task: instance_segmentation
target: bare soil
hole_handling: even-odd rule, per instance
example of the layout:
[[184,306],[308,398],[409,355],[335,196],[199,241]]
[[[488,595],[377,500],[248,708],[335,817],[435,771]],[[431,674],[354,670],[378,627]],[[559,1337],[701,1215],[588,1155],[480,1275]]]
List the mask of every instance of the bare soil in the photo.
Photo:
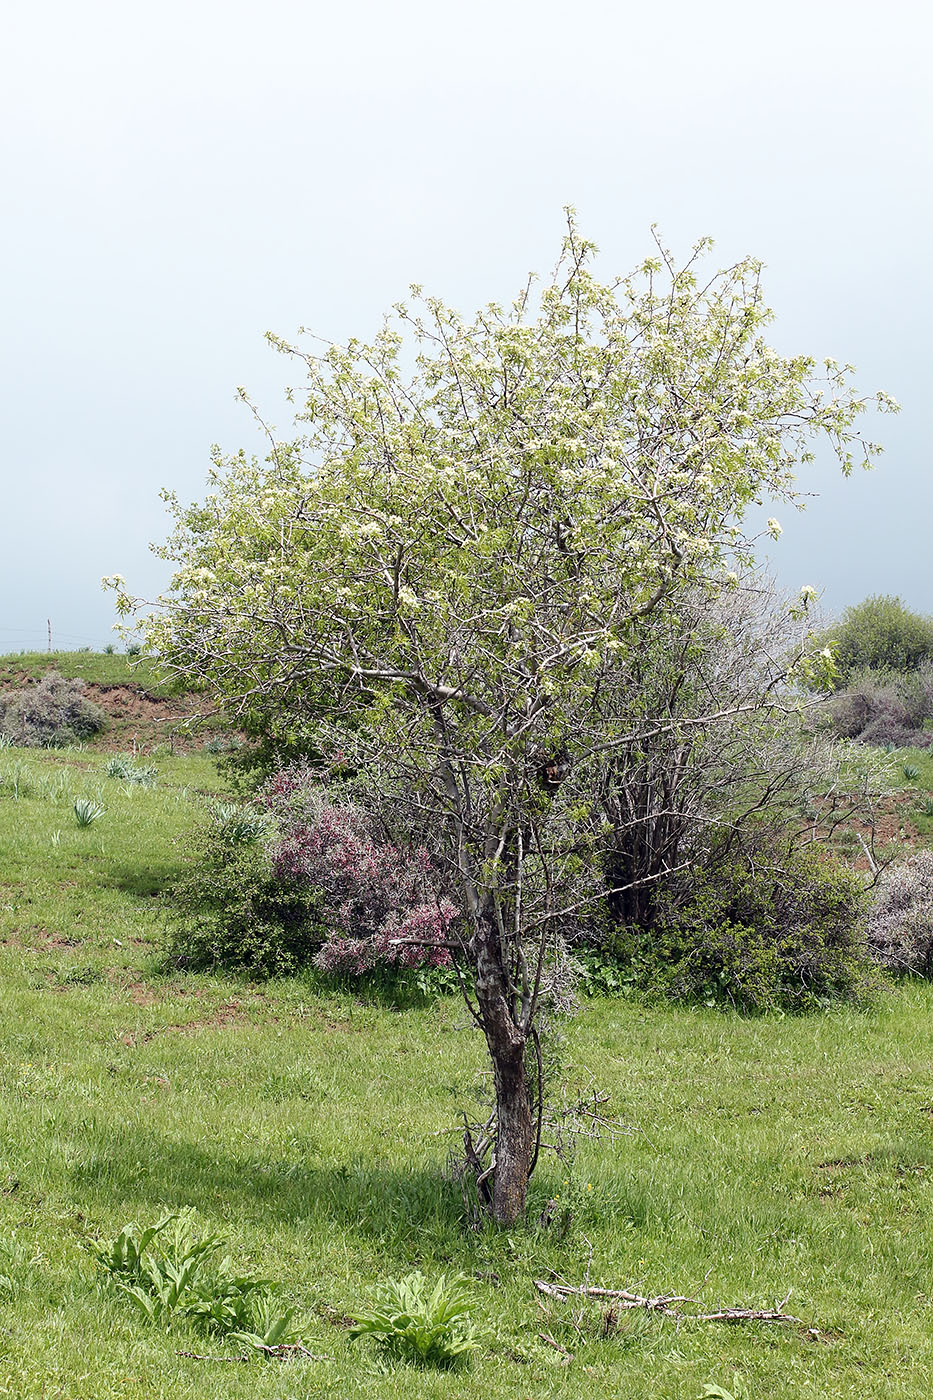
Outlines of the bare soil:
[[92,747],[108,751],[121,751],[132,749],[138,753],[148,752],[158,745],[167,743],[175,752],[184,752],[201,747],[205,734],[195,721],[206,713],[203,697],[193,694],[164,698],[152,696],[140,687],[125,684],[115,685],[87,684],[86,696],[108,715],[109,725],[93,742]]

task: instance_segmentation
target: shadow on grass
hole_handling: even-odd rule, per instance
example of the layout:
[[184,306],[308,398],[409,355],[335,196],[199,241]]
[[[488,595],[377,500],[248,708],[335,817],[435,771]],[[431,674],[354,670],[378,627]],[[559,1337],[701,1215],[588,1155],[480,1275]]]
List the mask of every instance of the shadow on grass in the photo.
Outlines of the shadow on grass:
[[300,975],[302,983],[312,992],[319,994],[348,996],[359,1003],[372,1005],[389,1010],[404,1010],[424,1008],[446,995],[460,996],[460,987],[453,969],[433,969],[427,970],[409,969],[378,971],[354,977],[342,977],[318,972],[312,969]]
[[[417,1167],[394,1169],[359,1161],[339,1166],[318,1166],[307,1160],[278,1160],[232,1155],[222,1149],[135,1132],[124,1135],[116,1128],[71,1170],[71,1181],[81,1201],[97,1199],[142,1223],[158,1212],[192,1206],[209,1218],[221,1206],[249,1218],[259,1213],[273,1220],[298,1224],[320,1219],[378,1241],[390,1250],[396,1242],[402,1255],[409,1255],[412,1235],[448,1239],[463,1232],[463,1203],[459,1189],[439,1172]],[[304,1147],[308,1157],[314,1153],[313,1141]]]
[[182,877],[186,869],[183,864],[176,862],[164,862],[147,864],[141,860],[122,864],[113,864],[99,876],[99,882],[138,898],[154,899],[167,896],[173,887]]
[[336,977],[308,967],[291,975],[283,974],[264,977],[253,968],[221,963],[200,964],[191,961],[185,953],[171,946],[170,931],[172,927],[170,905],[163,904],[165,935],[162,948],[155,948],[145,972],[151,979],[164,981],[183,992],[186,978],[207,977],[238,991],[284,988],[308,997],[337,998],[394,1011],[417,1010],[432,1006],[441,998],[450,995],[460,998],[460,990],[453,972],[446,976],[421,975],[415,970],[349,977]]

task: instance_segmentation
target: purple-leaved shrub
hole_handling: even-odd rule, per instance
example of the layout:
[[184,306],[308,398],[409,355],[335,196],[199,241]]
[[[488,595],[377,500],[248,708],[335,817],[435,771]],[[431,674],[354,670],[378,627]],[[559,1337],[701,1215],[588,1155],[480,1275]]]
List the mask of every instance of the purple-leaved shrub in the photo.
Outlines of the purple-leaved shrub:
[[278,833],[270,852],[273,872],[285,883],[310,892],[328,933],[313,960],[325,972],[360,974],[382,967],[449,967],[452,957],[446,945],[459,912],[444,890],[427,848],[378,840],[366,815],[351,803],[335,803],[317,789],[307,769],[296,768],[281,771],[266,788],[266,803],[277,817]]

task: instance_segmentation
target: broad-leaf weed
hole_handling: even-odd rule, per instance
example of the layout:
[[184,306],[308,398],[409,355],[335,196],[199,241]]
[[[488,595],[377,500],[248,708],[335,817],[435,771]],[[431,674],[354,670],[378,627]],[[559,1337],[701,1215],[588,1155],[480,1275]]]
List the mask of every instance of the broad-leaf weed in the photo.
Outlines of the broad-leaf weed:
[[432,1289],[421,1273],[416,1271],[399,1280],[387,1279],[378,1290],[369,1308],[360,1312],[350,1334],[353,1339],[371,1335],[388,1353],[423,1366],[451,1367],[462,1364],[479,1345],[479,1335],[471,1317],[471,1304],[465,1279],[440,1277]]

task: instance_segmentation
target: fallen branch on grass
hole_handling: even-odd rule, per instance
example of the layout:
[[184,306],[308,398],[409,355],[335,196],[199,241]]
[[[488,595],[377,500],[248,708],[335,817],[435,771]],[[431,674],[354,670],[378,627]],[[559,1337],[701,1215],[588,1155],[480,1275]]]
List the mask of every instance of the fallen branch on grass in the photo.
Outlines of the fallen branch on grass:
[[[323,1354],[315,1354],[300,1343],[257,1348],[262,1354],[276,1359],[285,1360],[296,1356],[316,1361],[334,1361],[333,1357]],[[244,1363],[256,1358],[247,1353],[235,1357],[196,1353],[192,1351],[179,1351],[175,1354],[181,1357],[203,1361],[220,1362],[226,1364]]]
[[192,1351],[182,1350],[175,1353],[180,1357],[202,1361],[220,1362],[226,1364],[236,1364],[246,1362],[249,1358],[245,1355],[234,1357],[203,1354],[196,1353]]
[[789,1293],[775,1309],[724,1308],[710,1313],[684,1313],[681,1305],[693,1302],[691,1298],[674,1295],[660,1295],[653,1298],[636,1294],[624,1289],[611,1289],[588,1286],[574,1286],[535,1280],[535,1287],[547,1296],[563,1300],[570,1296],[611,1300],[621,1309],[641,1309],[682,1320],[707,1321],[718,1321],[734,1323],[750,1321],[802,1325],[802,1320],[783,1311],[789,1298]]
[[568,1350],[555,1340],[551,1334],[547,1333],[539,1333],[538,1338],[561,1354],[567,1364],[574,1359],[574,1354]]

